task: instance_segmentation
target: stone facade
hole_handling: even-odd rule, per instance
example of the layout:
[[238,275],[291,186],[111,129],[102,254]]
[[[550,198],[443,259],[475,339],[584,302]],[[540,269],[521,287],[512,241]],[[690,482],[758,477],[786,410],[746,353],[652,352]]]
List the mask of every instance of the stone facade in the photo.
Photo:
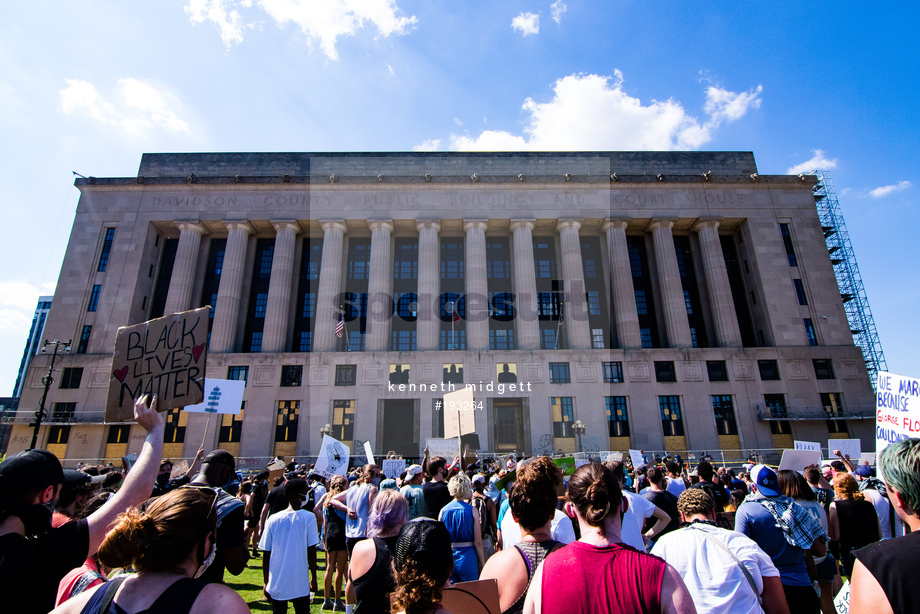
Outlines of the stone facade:
[[[378,454],[394,449],[410,457],[443,430],[444,413],[436,408],[446,378],[476,385],[477,431],[483,451],[529,453],[621,449],[709,451],[783,447],[798,439],[824,442],[830,437],[872,438],[872,420],[856,419],[861,412],[873,413],[874,398],[860,350],[854,346],[815,208],[810,177],[757,175],[753,155],[745,152],[602,152],[596,153],[144,154],[137,177],[77,179],[81,195],[45,336],[73,340],[78,352],[64,359],[63,368],[83,370],[78,387],[50,390],[47,408],[63,407],[40,435],[71,460],[118,456],[141,446],[136,426],[101,424],[117,327],[205,304],[214,305],[207,370],[210,378],[248,377],[242,421],[225,416],[207,431],[204,416],[171,415],[167,455],[190,457],[199,446],[227,448],[244,458],[317,454],[325,424],[357,453],[368,440]],[[37,356],[28,374],[19,410],[37,408],[47,357]],[[9,450],[28,446],[30,428],[16,424]],[[786,410],[790,422],[759,419]],[[574,419],[587,426],[583,435],[572,432]],[[842,421],[825,421],[827,412],[842,412]],[[340,318],[346,323],[343,338],[334,334]]]

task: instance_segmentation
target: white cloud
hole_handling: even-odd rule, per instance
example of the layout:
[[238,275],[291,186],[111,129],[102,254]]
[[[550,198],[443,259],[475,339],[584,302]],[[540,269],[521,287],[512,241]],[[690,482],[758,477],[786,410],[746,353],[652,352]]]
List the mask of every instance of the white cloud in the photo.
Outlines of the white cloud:
[[145,136],[154,128],[164,129],[171,132],[190,133],[190,126],[177,115],[176,109],[181,107],[180,101],[155,84],[129,78],[118,80],[110,96],[106,98],[89,82],[71,79],[66,80],[67,87],[60,90],[62,110],[65,114],[82,115],[92,118],[101,124],[118,128],[133,136]]
[[786,172],[787,174],[794,175],[805,173],[815,170],[828,170],[836,167],[838,162],[836,158],[831,160],[826,158],[824,150],[816,149],[813,152],[813,157],[809,160],[789,168]]
[[883,186],[874,189],[869,192],[869,195],[874,198],[881,198],[893,192],[903,190],[908,188],[912,185],[910,181],[900,181],[899,183],[891,185]]
[[561,23],[561,19],[563,14],[567,11],[567,7],[565,3],[561,0],[557,0],[551,4],[551,14],[552,18],[557,24]]
[[424,141],[421,145],[417,145],[413,147],[413,151],[425,152],[436,151],[439,149],[440,143],[440,139],[433,139]]
[[[255,4],[281,27],[290,22],[299,27],[310,46],[317,42],[325,55],[334,60],[338,58],[336,43],[341,36],[352,36],[367,25],[374,25],[381,36],[402,35],[410,31],[417,22],[417,17],[401,15],[395,0],[258,0]],[[185,10],[193,23],[211,22],[217,27],[226,46],[243,43],[244,30],[255,27],[254,23],[246,24],[238,8],[252,9],[253,0],[189,0]]]
[[392,67],[389,63],[385,63],[386,66],[391,77],[392,76],[396,76],[395,70]]
[[523,12],[512,20],[511,27],[515,30],[519,31],[523,36],[534,35],[539,33],[539,15],[532,13],[525,13]]
[[54,283],[45,283],[38,287],[24,280],[5,280],[0,282],[0,333],[23,333],[21,342],[24,347],[26,337],[39,296],[53,294],[54,288]]
[[761,86],[740,94],[717,88],[708,88],[705,109],[709,116],[702,120],[687,114],[680,103],[672,99],[644,104],[637,98],[628,95],[622,90],[623,77],[619,70],[612,77],[595,75],[571,75],[555,81],[553,100],[541,104],[528,97],[521,108],[530,114],[529,122],[520,136],[504,131],[485,130],[479,136],[451,135],[449,148],[453,150],[668,150],[698,148],[711,140],[714,130],[721,124],[735,121],[760,104]]

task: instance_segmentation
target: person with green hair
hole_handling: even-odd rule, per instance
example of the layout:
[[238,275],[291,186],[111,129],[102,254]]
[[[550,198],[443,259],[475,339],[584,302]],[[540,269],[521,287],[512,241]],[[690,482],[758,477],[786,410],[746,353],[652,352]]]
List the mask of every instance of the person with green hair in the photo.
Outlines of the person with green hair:
[[856,559],[851,580],[849,613],[853,614],[870,613],[876,614],[920,612],[920,584],[916,580],[916,571],[920,565],[920,439],[908,438],[890,445],[880,453],[878,465],[886,486],[888,496],[898,516],[911,532],[903,537],[874,543],[853,553]]

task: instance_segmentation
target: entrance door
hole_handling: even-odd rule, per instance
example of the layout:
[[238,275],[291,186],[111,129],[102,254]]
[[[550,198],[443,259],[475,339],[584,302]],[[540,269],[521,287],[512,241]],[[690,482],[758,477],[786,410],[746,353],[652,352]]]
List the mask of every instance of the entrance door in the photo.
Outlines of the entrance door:
[[415,423],[414,400],[409,399],[384,400],[383,421],[381,431],[382,449],[374,452],[383,457],[390,451],[394,451],[398,454],[408,457],[418,457],[419,444],[414,435],[416,431]]
[[507,399],[493,402],[494,420],[494,427],[493,440],[495,444],[495,452],[504,453],[516,452],[521,454],[525,451],[522,401],[518,399]]

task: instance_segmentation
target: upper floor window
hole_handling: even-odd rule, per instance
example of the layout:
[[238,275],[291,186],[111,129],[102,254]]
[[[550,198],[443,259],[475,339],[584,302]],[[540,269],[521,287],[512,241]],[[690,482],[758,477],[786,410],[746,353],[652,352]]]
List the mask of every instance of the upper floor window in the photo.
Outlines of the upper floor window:
[[796,267],[797,265],[797,261],[791,236],[789,224],[780,224],[780,228],[783,242],[789,263],[789,266]]
[[758,364],[761,380],[779,380],[780,376],[776,360],[758,360]]
[[551,383],[570,383],[570,378],[569,363],[565,362],[551,362],[549,365]]
[[114,238],[115,228],[105,228],[105,235],[97,269],[98,272],[105,272],[108,264]]

